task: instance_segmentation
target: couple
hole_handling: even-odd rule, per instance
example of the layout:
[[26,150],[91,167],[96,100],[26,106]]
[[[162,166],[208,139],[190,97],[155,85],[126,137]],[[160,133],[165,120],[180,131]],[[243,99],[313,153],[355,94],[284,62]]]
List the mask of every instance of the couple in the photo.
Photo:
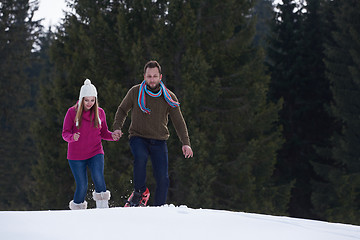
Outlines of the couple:
[[87,175],[87,166],[90,170],[95,187],[93,195],[97,208],[109,208],[108,202],[110,198],[110,192],[106,188],[104,177],[104,153],[101,140],[118,141],[123,134],[121,130],[129,111],[131,110],[131,123],[129,129],[130,146],[134,159],[133,179],[134,185],[134,190],[125,206],[134,206],[145,205],[149,196],[149,191],[146,186],[146,168],[148,157],[150,156],[157,186],[155,194],[154,205],[160,206],[165,204],[169,185],[168,168],[168,152],[166,142],[170,134],[167,127],[169,115],[182,144],[182,151],[186,159],[193,156],[193,152],[190,146],[190,142],[186,125],[179,107],[179,103],[174,93],[167,89],[161,80],[162,76],[160,65],[155,61],[149,61],[144,68],[144,81],[140,84],[133,86],[128,92],[117,109],[113,126],[114,132],[109,132],[104,110],[98,106],[97,91],[94,85],[87,79],[81,88],[78,102],[67,111],[64,121],[62,135],[64,140],[68,142],[68,151],[67,158],[76,183],[76,189],[73,200],[69,204],[69,209],[87,209],[85,198],[88,186]]

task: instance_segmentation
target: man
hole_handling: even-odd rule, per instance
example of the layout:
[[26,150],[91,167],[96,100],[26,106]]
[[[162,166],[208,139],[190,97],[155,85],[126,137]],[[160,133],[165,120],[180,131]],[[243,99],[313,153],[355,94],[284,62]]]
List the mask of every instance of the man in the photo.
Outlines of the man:
[[146,186],[146,166],[149,155],[152,162],[153,172],[156,182],[156,189],[154,203],[155,206],[160,206],[165,204],[169,185],[168,166],[168,151],[166,141],[169,137],[169,132],[167,127],[169,115],[179,138],[182,143],[182,151],[186,159],[194,156],[191,148],[186,124],[182,115],[177,98],[174,93],[167,89],[161,80],[162,79],[161,68],[158,62],[154,61],[149,61],[144,68],[144,81],[140,84],[134,86],[130,89],[117,109],[113,126],[116,133],[122,135],[121,129],[130,110],[131,110],[131,123],[129,129],[129,140],[132,153],[134,157],[134,191],[125,206],[145,206],[149,197],[149,191]]

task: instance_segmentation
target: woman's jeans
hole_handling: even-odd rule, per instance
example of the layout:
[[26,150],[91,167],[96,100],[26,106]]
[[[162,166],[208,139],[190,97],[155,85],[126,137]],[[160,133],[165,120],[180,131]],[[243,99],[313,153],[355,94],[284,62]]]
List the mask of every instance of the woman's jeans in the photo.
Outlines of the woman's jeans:
[[86,160],[68,160],[71,169],[76,183],[76,190],[74,196],[74,203],[83,203],[87,192],[88,184],[87,167],[89,167],[91,173],[91,177],[94,183],[95,187],[95,191],[99,193],[106,191],[106,187],[104,177],[104,154],[98,154],[93,157]]
[[146,167],[149,155],[152,163],[153,171],[153,175],[157,183],[154,202],[154,206],[159,206],[164,205],[166,201],[169,184],[168,167],[168,152],[167,145],[165,140],[160,140],[148,139],[140,137],[135,136],[130,138],[130,145],[132,153],[134,157],[134,167],[133,171],[134,177],[134,185],[135,191],[140,191],[142,192],[146,190]]

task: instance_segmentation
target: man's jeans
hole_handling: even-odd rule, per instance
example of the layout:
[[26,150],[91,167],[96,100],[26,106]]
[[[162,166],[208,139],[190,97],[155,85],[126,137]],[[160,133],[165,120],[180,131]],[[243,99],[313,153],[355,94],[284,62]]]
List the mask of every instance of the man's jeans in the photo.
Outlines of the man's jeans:
[[74,203],[78,204],[84,202],[87,191],[88,185],[87,167],[89,167],[91,173],[91,177],[94,183],[95,187],[95,191],[99,193],[106,191],[106,187],[104,177],[104,154],[98,154],[93,157],[86,160],[68,160],[71,169],[75,179],[76,185],[76,190],[74,196]]
[[167,145],[165,140],[160,140],[148,139],[140,137],[135,136],[130,138],[130,145],[134,158],[134,168],[133,172],[134,176],[134,185],[135,191],[140,191],[142,192],[146,190],[146,167],[149,155],[152,163],[153,171],[153,175],[157,183],[154,202],[154,206],[159,206],[164,205],[166,201],[169,184],[168,167],[168,152]]

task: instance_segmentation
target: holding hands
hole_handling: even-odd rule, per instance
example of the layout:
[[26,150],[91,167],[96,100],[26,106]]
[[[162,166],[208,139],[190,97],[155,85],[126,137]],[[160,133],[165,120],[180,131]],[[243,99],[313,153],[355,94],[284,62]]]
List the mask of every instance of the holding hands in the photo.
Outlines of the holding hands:
[[[114,141],[118,141],[121,138],[122,134],[121,130],[117,130],[112,133],[112,137]],[[73,139],[76,141],[78,141],[80,137],[80,132],[75,133],[73,135]]]
[[115,130],[112,134],[112,139],[113,137],[114,141],[118,141],[121,137],[123,133],[122,132],[121,130]]

